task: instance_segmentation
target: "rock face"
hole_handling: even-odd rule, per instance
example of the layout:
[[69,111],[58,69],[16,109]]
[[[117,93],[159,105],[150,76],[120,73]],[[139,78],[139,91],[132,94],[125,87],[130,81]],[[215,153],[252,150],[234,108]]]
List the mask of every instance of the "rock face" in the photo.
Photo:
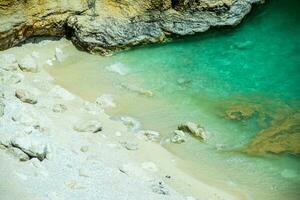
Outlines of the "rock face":
[[32,36],[69,36],[76,46],[88,51],[103,54],[107,54],[117,50],[124,49],[134,46],[147,43],[152,43],[165,41],[168,37],[193,34],[206,31],[211,27],[228,26],[232,26],[237,25],[250,10],[253,3],[261,2],[264,0],[158,0],[142,1],[126,0],[122,1],[118,0],[97,0],[93,3],[87,3],[91,1],[74,1],[68,0],[60,1],[56,0],[50,1],[42,1],[30,0],[24,1],[2,0],[0,3],[0,49],[6,49],[19,43]]

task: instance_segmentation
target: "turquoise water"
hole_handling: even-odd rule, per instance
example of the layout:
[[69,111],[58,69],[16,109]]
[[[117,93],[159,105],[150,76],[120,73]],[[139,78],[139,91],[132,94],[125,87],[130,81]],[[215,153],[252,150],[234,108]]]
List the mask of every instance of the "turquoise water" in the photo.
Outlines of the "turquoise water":
[[[65,62],[56,64],[50,71],[58,82],[70,90],[92,101],[101,94],[106,93],[113,95],[118,107],[107,111],[113,115],[129,115],[135,117],[141,121],[143,128],[158,130],[166,137],[183,121],[193,121],[205,127],[209,134],[209,138],[206,145],[192,139],[183,145],[168,144],[164,145],[167,149],[186,161],[180,165],[196,177],[207,179],[216,185],[226,185],[232,189],[239,189],[246,192],[254,199],[297,199],[300,195],[300,160],[298,155],[291,154],[277,155],[268,154],[261,156],[251,156],[238,152],[252,140],[259,131],[269,127],[272,120],[281,119],[294,113],[300,112],[300,0],[273,0],[262,6],[256,7],[249,17],[245,19],[243,24],[233,29],[224,29],[212,30],[204,34],[185,38],[164,44],[147,46],[120,53],[106,58],[90,55],[75,50],[71,47],[66,47],[69,57]],[[224,110],[234,104],[258,106],[263,116],[247,120],[233,121],[224,118]],[[150,97],[137,94],[119,86],[123,84],[131,85],[151,91],[154,95]],[[127,69],[128,73],[123,76],[109,71],[105,68],[116,64]]]

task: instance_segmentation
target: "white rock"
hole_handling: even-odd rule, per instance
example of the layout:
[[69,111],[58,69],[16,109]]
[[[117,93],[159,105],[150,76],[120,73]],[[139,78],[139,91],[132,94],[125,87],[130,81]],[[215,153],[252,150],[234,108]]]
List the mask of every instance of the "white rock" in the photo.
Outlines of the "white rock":
[[169,195],[169,191],[168,190],[163,182],[159,182],[157,183],[152,185],[151,187],[153,192],[158,194],[165,195]]
[[62,50],[63,49],[57,48],[55,50],[55,58],[60,62],[62,62],[66,57],[66,56]]
[[108,71],[116,73],[123,76],[129,73],[128,72],[129,70],[123,65],[125,64],[120,63],[116,63],[114,64],[113,64],[109,66],[106,67],[106,68]]
[[0,118],[4,115],[5,109],[5,105],[0,99]]
[[26,57],[19,61],[19,67],[22,71],[27,72],[31,72],[35,73],[38,72],[38,68],[37,64],[34,59],[30,56],[26,56]]
[[31,104],[35,104],[37,103],[37,99],[36,96],[27,90],[25,89],[17,89],[15,92],[15,96],[22,101],[22,102]]
[[184,142],[186,142],[186,135],[183,131],[179,130],[175,130],[171,136],[170,141],[173,143],[180,144]]
[[18,148],[28,155],[32,157],[38,158],[41,161],[45,159],[47,155],[47,154],[51,152],[51,148],[49,144],[48,146],[46,139],[43,138],[39,136],[25,135],[26,136],[21,136],[14,138],[11,142],[12,146]]
[[145,135],[147,139],[147,140],[152,141],[158,141],[160,138],[160,133],[156,131],[148,130],[143,130],[138,133],[140,134]]
[[74,125],[73,129],[76,131],[81,132],[85,132],[98,133],[96,132],[102,131],[102,126],[100,122],[95,120],[84,120],[80,122],[79,122],[75,125]]
[[80,169],[79,170],[79,176],[86,177],[90,177],[90,173],[89,170],[85,169],[86,168],[82,168]]
[[15,114],[12,116],[12,120],[21,124],[25,126],[28,126],[35,127],[39,126],[39,122],[36,116],[33,115],[30,111],[24,110],[20,110],[20,112],[13,113]]
[[207,134],[204,128],[199,125],[196,124],[191,122],[187,122],[178,126],[178,130],[180,130],[193,136],[202,140],[206,140],[207,138]]
[[113,97],[112,96],[108,94],[103,94],[105,95],[102,95],[96,99],[96,103],[102,107],[100,108],[107,108],[112,107],[112,108],[116,107],[116,105],[113,100]]
[[121,137],[122,135],[122,133],[118,131],[114,134],[118,137]]
[[4,67],[5,65],[10,64],[17,63],[17,59],[16,59],[15,55],[11,54],[2,54],[0,57],[0,68]]
[[32,57],[36,59],[40,57],[38,52],[34,51],[33,51],[31,55]]
[[148,171],[153,172],[157,172],[158,170],[157,166],[152,162],[143,162],[142,164],[142,168]]
[[86,152],[90,149],[89,148],[88,146],[82,146],[80,149],[80,151],[85,153]]

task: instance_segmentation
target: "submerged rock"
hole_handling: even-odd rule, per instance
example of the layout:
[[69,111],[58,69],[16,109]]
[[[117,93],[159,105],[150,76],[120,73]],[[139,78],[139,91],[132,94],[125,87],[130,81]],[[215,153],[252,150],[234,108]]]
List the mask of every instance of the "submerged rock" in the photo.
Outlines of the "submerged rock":
[[113,64],[109,66],[106,67],[106,68],[108,71],[116,73],[123,76],[128,74],[128,70],[129,71],[124,65],[125,64],[120,63],[117,63]]
[[296,113],[282,120],[274,121],[270,127],[263,130],[259,132],[246,148],[245,151],[246,153],[253,154],[276,153],[276,154],[283,153],[291,153],[300,154],[300,114]]
[[207,135],[205,129],[201,126],[191,122],[187,122],[178,126],[178,130],[180,130],[193,136],[196,138],[200,139],[201,140],[205,140],[207,139]]
[[146,136],[146,138],[147,140],[155,142],[155,141],[159,141],[160,139],[160,133],[156,131],[148,130],[143,130],[138,133],[141,134],[145,136]]
[[102,95],[96,99],[96,103],[102,107],[100,108],[107,108],[111,107],[112,108],[116,107],[116,105],[113,100],[113,97],[112,96],[108,94],[103,94],[105,95]]
[[228,107],[225,111],[225,115],[224,115],[226,119],[232,120],[236,120],[238,121],[248,119],[252,117],[257,113],[259,112],[259,108],[257,105],[251,104],[236,104]]
[[31,104],[35,104],[37,103],[37,99],[36,96],[27,90],[25,89],[17,89],[15,92],[15,96],[22,101],[22,102]]
[[132,132],[136,132],[140,129],[141,125],[139,121],[131,117],[126,116],[122,116],[121,118],[120,116],[120,119],[123,123],[128,129],[128,130]]

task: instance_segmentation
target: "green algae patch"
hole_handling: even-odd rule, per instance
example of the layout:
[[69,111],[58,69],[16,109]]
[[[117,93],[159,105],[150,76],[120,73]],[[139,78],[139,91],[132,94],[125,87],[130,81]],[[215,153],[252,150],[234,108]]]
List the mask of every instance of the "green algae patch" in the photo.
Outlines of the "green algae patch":
[[292,115],[281,121],[274,121],[270,127],[259,132],[246,148],[245,152],[251,154],[258,154],[273,153],[277,154],[284,153],[289,153],[300,154],[300,113],[295,113],[297,114]]

